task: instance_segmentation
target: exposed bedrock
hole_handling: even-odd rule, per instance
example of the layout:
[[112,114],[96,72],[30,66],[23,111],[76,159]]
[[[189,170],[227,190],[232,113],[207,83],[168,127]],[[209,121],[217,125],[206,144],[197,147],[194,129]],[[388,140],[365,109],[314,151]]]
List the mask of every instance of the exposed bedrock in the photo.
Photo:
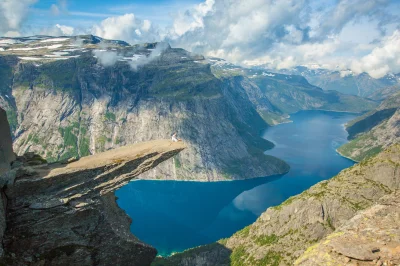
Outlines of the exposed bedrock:
[[158,140],[123,147],[83,158],[77,161],[67,164],[58,164],[31,166],[17,161],[9,174],[9,183],[4,190],[8,199],[7,210],[7,228],[3,240],[5,252],[4,263],[10,265],[149,265],[156,255],[156,249],[142,242],[130,233],[130,227],[131,219],[117,206],[113,192],[144,172],[177,154],[186,147],[182,142],[174,143],[167,140]]

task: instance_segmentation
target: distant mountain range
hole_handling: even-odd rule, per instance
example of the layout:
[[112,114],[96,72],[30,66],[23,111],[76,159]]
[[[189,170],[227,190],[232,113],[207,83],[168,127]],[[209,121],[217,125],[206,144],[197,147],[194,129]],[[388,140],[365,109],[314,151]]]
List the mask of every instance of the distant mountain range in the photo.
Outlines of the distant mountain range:
[[396,86],[400,86],[400,74],[390,74],[378,79],[373,78],[366,73],[362,73],[358,75],[349,70],[345,71],[333,71],[319,68],[311,69],[303,66],[299,66],[290,70],[280,70],[279,73],[300,75],[306,78],[308,82],[325,90],[335,90],[341,93],[366,97],[374,97],[374,94],[379,91],[388,87]]

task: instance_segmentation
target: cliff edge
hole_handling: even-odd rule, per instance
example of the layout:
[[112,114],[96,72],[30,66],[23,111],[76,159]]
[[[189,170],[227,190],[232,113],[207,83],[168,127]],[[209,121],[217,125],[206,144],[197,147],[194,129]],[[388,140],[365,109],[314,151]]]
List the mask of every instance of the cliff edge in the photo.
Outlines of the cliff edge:
[[151,169],[160,163],[174,156],[184,149],[186,145],[181,142],[173,143],[167,140],[158,140],[123,147],[83,158],[75,162],[67,164],[42,164],[33,166],[26,158],[19,157],[12,164],[11,170],[6,173],[7,183],[3,189],[7,199],[6,218],[6,228],[3,239],[4,255],[0,262],[7,265],[149,265],[156,255],[157,251],[152,247],[142,242],[130,233],[130,227],[131,219],[117,206],[113,192],[147,170]]

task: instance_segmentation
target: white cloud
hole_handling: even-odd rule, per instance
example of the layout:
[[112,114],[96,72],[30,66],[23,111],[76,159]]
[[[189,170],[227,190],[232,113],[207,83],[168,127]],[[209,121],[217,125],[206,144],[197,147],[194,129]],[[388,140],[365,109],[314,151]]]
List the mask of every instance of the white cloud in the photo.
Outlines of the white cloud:
[[70,36],[84,34],[88,33],[81,29],[69,26],[57,24],[56,25],[49,27],[41,29],[40,33],[41,35],[56,36]]
[[28,13],[30,6],[34,4],[38,0],[17,0],[19,1],[11,0],[0,0],[0,35],[16,36],[21,34],[19,32],[22,24]]
[[[352,67],[353,61],[371,52],[378,45],[371,42],[383,32],[382,28],[388,25],[398,24],[398,16],[389,13],[390,0],[359,0],[349,1],[345,0],[321,2],[317,0],[254,0],[250,1],[232,0],[205,0],[205,2],[179,14],[169,32],[167,39],[174,47],[182,47],[190,51],[212,56],[224,58],[234,63],[249,65],[265,65],[272,68],[288,68],[300,65],[317,65],[334,70],[346,70]],[[384,67],[380,68],[382,73],[388,69],[395,70],[393,62]],[[353,32],[354,37],[348,34],[348,29]],[[369,31],[353,29],[368,29],[372,27]],[[347,32],[341,35],[344,28]],[[383,61],[390,59],[386,56]]]
[[99,24],[94,25],[92,29],[92,33],[103,38],[108,39],[115,39],[122,40],[126,41],[130,43],[151,42],[159,41],[161,37],[157,29],[155,29],[149,20],[144,20],[138,19],[133,13],[120,16],[110,17],[104,20]]
[[[164,42],[159,42],[156,46],[148,55],[136,54],[129,59],[121,54],[115,51],[105,50],[94,50],[93,53],[96,58],[97,58],[99,63],[104,66],[108,67],[112,66],[120,60],[127,61],[131,68],[135,71],[140,67],[145,65],[151,62],[160,56],[165,50],[169,48],[168,44]],[[107,48],[107,45],[104,45],[104,48]]]
[[67,7],[67,0],[58,0],[58,3],[56,4],[52,4],[50,8],[51,13],[56,16],[60,15],[62,13],[66,13],[68,12]]
[[400,30],[396,30],[392,35],[388,37],[383,40],[381,45],[373,49],[371,53],[363,57],[359,60],[356,60],[352,63],[351,68],[354,72],[359,73],[366,72],[370,75],[375,78],[380,78],[384,76],[390,72],[399,73],[400,71]]
[[100,63],[101,64],[106,67],[114,65],[118,60],[122,58],[123,57],[117,54],[119,53],[112,51],[104,51],[96,50],[94,51],[93,52],[94,56],[97,58]]
[[158,43],[154,50],[152,50],[150,54],[147,56],[142,56],[140,57],[136,60],[129,62],[130,65],[133,70],[137,70],[138,67],[145,65],[151,62],[161,55],[165,50],[169,48],[169,46],[167,43],[161,42],[159,43]]
[[[186,10],[174,11],[172,25],[162,30],[149,20],[142,20],[132,13],[119,16],[111,16],[97,23],[86,30],[59,24],[42,29],[39,33],[53,36],[85,34],[90,33],[108,39],[124,40],[132,44],[147,42],[166,41],[175,47],[181,47],[193,52],[226,59],[234,63],[248,65],[265,65],[272,68],[288,68],[299,65],[311,66],[316,65],[330,69],[341,70],[344,76],[350,68],[355,73],[366,71],[377,78],[389,72],[399,72],[398,35],[400,13],[393,0],[331,0],[327,1],[313,0],[206,0]],[[21,32],[21,26],[28,13],[29,7],[38,0],[0,0],[0,35],[19,36]],[[110,15],[73,11],[67,11],[67,0],[59,0],[49,8],[53,15],[66,14],[72,16],[88,16],[99,19]],[[116,56],[109,56],[109,61]],[[153,15],[152,20],[157,21]],[[38,29],[31,31],[37,33]]]
[[21,34],[17,31],[8,31],[3,35],[6,37],[12,37],[10,38],[15,37],[21,37]]

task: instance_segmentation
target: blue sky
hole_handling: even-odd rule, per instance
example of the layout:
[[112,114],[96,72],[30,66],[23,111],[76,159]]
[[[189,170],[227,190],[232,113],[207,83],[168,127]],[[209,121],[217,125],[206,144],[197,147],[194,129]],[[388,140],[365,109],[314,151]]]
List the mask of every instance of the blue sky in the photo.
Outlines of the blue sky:
[[92,34],[109,39],[120,39],[132,44],[146,42],[167,41],[174,47],[180,47],[195,53],[227,59],[233,63],[250,66],[259,65],[278,69],[294,67],[300,65],[343,71],[343,75],[366,72],[377,78],[387,74],[400,72],[400,0],[235,0],[141,0],[135,1],[117,0],[0,0],[0,35],[10,37],[40,34],[57,36],[66,35]]
[[78,0],[70,0],[66,1],[67,8],[66,12],[60,12],[59,16],[54,16],[51,12],[51,5],[60,5],[60,1],[56,0],[41,0],[32,6],[31,12],[27,22],[39,27],[50,26],[54,24],[64,24],[72,26],[84,26],[89,27],[98,22],[108,17],[122,15],[128,13],[133,13],[137,16],[143,19],[148,19],[157,24],[163,27],[171,24],[178,10],[183,10],[201,2],[200,0],[189,0],[183,1],[173,0],[138,0],[134,1],[130,0]]

